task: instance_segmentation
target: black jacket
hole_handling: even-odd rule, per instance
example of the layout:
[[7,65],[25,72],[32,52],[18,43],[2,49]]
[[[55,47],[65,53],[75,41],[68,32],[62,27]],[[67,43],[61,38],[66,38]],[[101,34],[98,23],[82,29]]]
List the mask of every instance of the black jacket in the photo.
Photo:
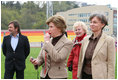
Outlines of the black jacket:
[[17,46],[15,51],[12,49],[11,44],[11,36],[9,35],[4,37],[3,43],[2,46],[3,53],[5,57],[5,69],[9,69],[13,68],[14,65],[17,70],[21,70],[25,69],[25,60],[29,54],[30,52],[30,47],[29,42],[27,37],[20,34],[19,33],[19,38]]

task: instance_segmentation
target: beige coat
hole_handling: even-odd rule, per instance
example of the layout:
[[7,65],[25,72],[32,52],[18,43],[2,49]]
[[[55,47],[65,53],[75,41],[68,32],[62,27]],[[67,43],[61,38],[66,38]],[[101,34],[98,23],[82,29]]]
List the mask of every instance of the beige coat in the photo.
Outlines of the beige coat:
[[[93,79],[111,79],[113,78],[114,80],[115,76],[115,53],[116,55],[115,48],[115,42],[113,38],[103,33],[102,34],[98,42],[94,51],[91,63],[92,69],[92,75]],[[81,72],[82,68],[85,55],[85,52],[87,48],[89,41],[89,37],[91,36],[87,37],[83,40],[83,41],[81,49],[80,56],[78,64],[78,72],[77,77],[80,78],[81,78]]]
[[[67,39],[65,35],[63,35],[58,42],[57,42],[55,46],[52,45],[51,42],[45,42],[43,47],[40,52],[39,56],[37,58],[39,62],[39,66],[43,65],[42,66],[42,69],[40,75],[40,76],[44,78],[46,75],[48,71],[48,73],[49,77],[52,78],[67,78],[68,76],[67,77],[68,73],[67,75],[66,62],[67,56],[68,56],[72,48],[72,44],[73,45],[71,41]],[[47,70],[45,75],[44,73],[45,67],[45,52],[47,52],[47,56],[46,67]]]

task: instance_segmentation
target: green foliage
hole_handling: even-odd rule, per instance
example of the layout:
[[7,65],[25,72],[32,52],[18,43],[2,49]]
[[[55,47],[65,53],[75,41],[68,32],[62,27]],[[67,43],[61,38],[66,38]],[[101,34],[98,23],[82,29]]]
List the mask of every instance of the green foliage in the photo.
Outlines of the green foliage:
[[[46,3],[43,1],[36,1],[38,2],[34,1],[36,2],[32,1],[28,1],[21,4],[19,1],[1,1],[1,29],[8,29],[8,24],[10,21],[17,20],[19,21],[21,28],[22,29],[45,29],[46,27],[46,23],[45,25],[46,19]],[[60,12],[68,10],[79,6],[76,5],[76,2],[68,1],[53,1],[53,12],[55,16],[56,12]]]
[[79,6],[75,3],[77,2],[67,1],[55,1],[53,2],[54,14],[56,14],[56,12],[60,12],[68,10],[73,8],[77,8]]
[[[34,17],[36,21],[32,27],[32,29],[40,29],[38,28],[42,29],[45,29],[46,27],[45,20],[46,22],[46,16],[44,12],[37,12],[39,13],[35,13],[37,14],[32,17]],[[39,27],[39,25],[40,25],[40,26]]]

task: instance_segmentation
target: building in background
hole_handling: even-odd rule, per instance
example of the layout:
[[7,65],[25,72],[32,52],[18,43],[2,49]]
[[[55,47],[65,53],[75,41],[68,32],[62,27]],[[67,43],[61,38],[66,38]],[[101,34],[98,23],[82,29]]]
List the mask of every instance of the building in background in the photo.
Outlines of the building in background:
[[68,30],[72,30],[72,28],[73,24],[77,21],[81,21],[85,22],[88,27],[88,34],[92,33],[91,32],[89,27],[90,21],[89,23],[89,18],[92,13],[96,12],[104,14],[107,18],[108,20],[108,26],[105,27],[104,30],[105,33],[112,36],[117,36],[117,9],[115,8],[111,8],[110,5],[92,5],[88,6],[84,6],[79,8],[72,9],[64,12],[59,12],[55,15],[60,15],[64,17],[67,23],[68,27],[67,31]]

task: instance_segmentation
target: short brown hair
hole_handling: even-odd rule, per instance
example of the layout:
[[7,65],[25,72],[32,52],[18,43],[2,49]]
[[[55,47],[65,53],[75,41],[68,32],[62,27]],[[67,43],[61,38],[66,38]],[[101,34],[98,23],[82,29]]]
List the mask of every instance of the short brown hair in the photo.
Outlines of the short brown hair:
[[16,20],[9,22],[9,24],[7,25],[13,24],[15,29],[18,28],[18,33],[22,33],[20,31],[20,26],[17,20]]
[[54,23],[55,26],[60,29],[62,33],[65,33],[65,31],[67,27],[66,23],[63,17],[59,15],[55,15],[53,16],[48,19],[47,19],[46,23],[48,26],[50,22]]
[[90,22],[94,17],[97,17],[101,22],[102,23],[106,25],[102,28],[104,28],[107,24],[108,26],[107,17],[106,19],[105,15],[99,13],[95,13],[91,15],[89,19]]

